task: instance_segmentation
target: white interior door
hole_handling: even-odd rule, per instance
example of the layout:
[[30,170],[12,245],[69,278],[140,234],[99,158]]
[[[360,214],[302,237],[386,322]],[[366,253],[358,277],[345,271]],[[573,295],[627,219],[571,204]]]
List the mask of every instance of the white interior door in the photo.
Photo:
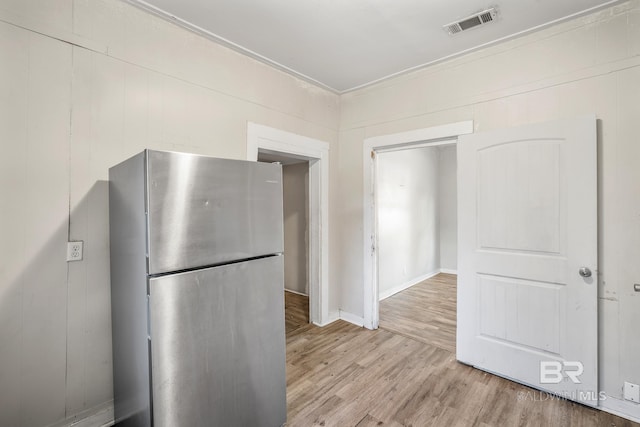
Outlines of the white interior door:
[[458,145],[458,189],[459,235],[457,357],[460,361],[513,380],[593,406],[597,405],[597,173],[596,119],[594,116],[461,136]]

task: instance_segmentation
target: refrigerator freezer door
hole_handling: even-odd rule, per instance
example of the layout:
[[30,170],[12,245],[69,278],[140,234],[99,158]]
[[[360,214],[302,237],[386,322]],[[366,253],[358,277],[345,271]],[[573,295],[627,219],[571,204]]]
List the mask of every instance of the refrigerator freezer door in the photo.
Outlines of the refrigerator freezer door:
[[147,150],[148,234],[149,274],[164,273],[218,264],[270,254],[283,252],[282,181],[281,165],[215,158],[188,154]]
[[149,279],[152,376],[152,402],[154,427],[206,426],[243,427],[247,426],[280,427],[286,420],[285,341],[284,324],[283,256],[273,256],[257,260]]

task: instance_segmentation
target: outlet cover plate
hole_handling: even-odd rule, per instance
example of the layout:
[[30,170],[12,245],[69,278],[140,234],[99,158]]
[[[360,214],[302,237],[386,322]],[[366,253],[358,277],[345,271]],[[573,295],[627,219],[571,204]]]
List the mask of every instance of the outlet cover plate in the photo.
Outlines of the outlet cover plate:
[[67,248],[67,261],[79,261],[83,259],[83,241],[69,241]]
[[637,403],[640,403],[640,385],[626,382],[624,384],[624,399]]

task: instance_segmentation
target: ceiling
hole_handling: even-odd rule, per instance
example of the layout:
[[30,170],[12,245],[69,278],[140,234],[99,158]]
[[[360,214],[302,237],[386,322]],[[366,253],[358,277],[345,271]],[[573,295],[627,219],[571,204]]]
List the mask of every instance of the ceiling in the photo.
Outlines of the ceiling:
[[[401,73],[414,69],[508,38],[618,2],[617,0],[343,0],[127,0],[127,1],[286,71],[339,93],[346,92]],[[441,27],[492,6],[496,7],[500,14],[495,21],[451,36]]]

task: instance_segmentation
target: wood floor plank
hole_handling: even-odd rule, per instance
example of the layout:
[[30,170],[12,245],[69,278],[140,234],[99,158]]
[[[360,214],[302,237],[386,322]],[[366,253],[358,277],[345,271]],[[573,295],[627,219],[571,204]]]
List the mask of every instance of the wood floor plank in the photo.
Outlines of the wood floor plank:
[[380,302],[380,328],[442,348],[455,354],[456,305],[457,279],[456,275],[441,273],[390,297]]
[[[396,304],[401,312],[388,313],[387,320],[396,319],[397,324],[371,331],[340,320],[322,328],[308,324],[308,314],[300,313],[308,309],[308,302],[301,298],[286,298],[288,311],[293,309],[287,329],[287,427],[330,426],[343,427],[398,426],[577,426],[640,427],[637,423],[549,395],[462,364],[455,360],[455,275],[438,275],[424,288],[410,289],[387,299]],[[381,303],[381,324],[384,316]],[[429,325],[420,322],[434,322]]]
[[390,422],[386,422],[377,419],[368,414],[355,426],[358,427],[402,427],[402,425],[392,421]]
[[309,320],[308,297],[306,296],[287,291],[284,292],[285,300],[285,330],[287,334],[301,327],[309,324]]

